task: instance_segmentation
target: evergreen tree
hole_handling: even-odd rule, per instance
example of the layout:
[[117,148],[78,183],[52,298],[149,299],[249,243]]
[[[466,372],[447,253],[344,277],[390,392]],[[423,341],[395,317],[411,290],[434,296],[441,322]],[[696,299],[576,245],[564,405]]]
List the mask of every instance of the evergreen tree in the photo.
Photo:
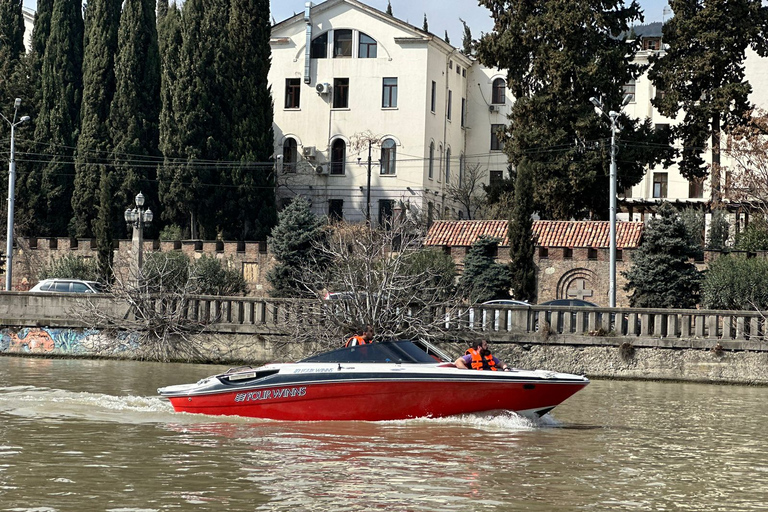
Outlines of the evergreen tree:
[[517,168],[516,190],[513,215],[509,223],[508,234],[510,249],[510,266],[513,295],[515,299],[535,302],[537,289],[536,280],[537,269],[534,260],[535,243],[532,227],[533,204],[532,189],[532,170],[529,162],[525,159]]
[[94,222],[94,231],[97,243],[98,265],[98,271],[101,281],[105,283],[111,283],[113,276],[113,261],[114,257],[113,240],[112,193],[111,175],[106,167],[102,167],[100,178],[97,216]]
[[[110,147],[110,139],[108,125],[109,111],[115,90],[114,57],[117,51],[117,37],[122,0],[91,0],[88,5],[85,22],[86,36],[83,64],[83,95],[81,112],[80,135],[77,146],[77,158],[75,166],[75,177],[72,204],[74,215],[71,221],[70,231],[78,238],[92,238],[94,231],[93,223],[97,212],[101,213],[101,208],[94,208],[98,200],[99,183],[106,168],[106,162]],[[111,204],[112,198],[106,197]]]
[[20,59],[24,52],[23,36],[24,32],[24,24],[21,0],[0,0],[0,52],[5,53],[5,59],[16,62]]
[[447,30],[445,30],[445,32],[444,39],[446,43],[450,44],[450,41]]
[[[537,172],[534,178],[534,206],[543,218],[565,219],[591,217],[605,219],[608,215],[608,152],[606,148],[601,152],[586,146],[586,141],[606,140],[610,133],[610,121],[595,113],[589,98],[600,97],[606,111],[619,111],[623,96],[622,85],[639,76],[641,69],[633,60],[636,48],[619,36],[628,30],[630,21],[639,17],[640,9],[634,0],[627,5],[621,0],[580,0],[568,2],[545,0],[532,3],[526,0],[480,0],[480,4],[490,9],[495,22],[495,31],[482,37],[477,46],[477,56],[484,65],[507,70],[508,86],[516,99],[510,114],[511,123],[505,150],[514,166],[526,158],[536,165]],[[629,144],[621,147],[618,174],[618,191],[640,182],[648,165],[655,165],[674,154],[668,143],[668,133],[653,130],[649,120],[641,123],[622,114],[619,121],[622,126],[621,139]]]
[[768,44],[763,26],[768,22],[767,9],[760,0],[669,0],[675,16],[663,26],[663,39],[668,50],[651,58],[650,78],[663,95],[657,95],[652,104],[665,116],[675,118],[681,109],[685,113],[683,121],[675,127],[674,133],[683,143],[680,173],[688,179],[706,177],[707,167],[702,157],[702,148],[707,147],[707,139],[711,137],[711,183],[713,203],[717,204],[720,199],[720,134],[739,123],[750,108],[748,97],[752,89],[744,75],[745,49],[752,48],[762,56],[768,55]]
[[297,287],[298,278],[304,265],[317,259],[318,254],[314,247],[323,237],[323,221],[315,216],[311,211],[309,203],[303,198],[298,197],[288,206],[279,213],[278,222],[268,239],[268,243],[273,255],[278,262],[267,274],[267,279],[273,288],[269,295],[276,297],[299,297],[306,295],[306,291]]
[[474,42],[472,38],[471,30],[467,23],[463,19],[459,18],[463,26],[462,52],[468,56],[474,56]]
[[[179,159],[182,155],[180,143],[175,102],[175,92],[178,85],[178,73],[180,65],[180,51],[182,42],[181,25],[181,13],[175,3],[169,6],[168,0],[158,0],[158,40],[161,62],[161,108],[159,122],[159,148],[164,158],[163,164],[158,170],[158,189],[160,201],[165,204],[174,193],[187,194],[180,184],[179,190],[169,188],[174,181],[174,174],[181,171],[183,165]],[[162,218],[167,221],[167,226],[184,226],[185,217],[175,215],[175,208],[165,207],[162,212]]]
[[711,250],[725,250],[730,236],[730,224],[723,210],[717,209],[718,210],[713,210],[710,222],[709,231],[707,241],[707,248]]
[[221,225],[216,214],[220,212],[220,197],[215,195],[227,189],[218,187],[220,183],[219,170],[200,164],[200,160],[217,161],[225,160],[230,154],[229,131],[224,113],[224,106],[228,100],[227,73],[224,67],[228,37],[226,31],[229,14],[229,3],[223,0],[208,1],[200,0],[186,0],[182,10],[182,43],[176,93],[174,100],[179,138],[177,142],[180,158],[186,160],[186,164],[176,169],[170,182],[164,184],[163,205],[170,210],[164,218],[171,219],[188,218],[192,237],[215,237]]
[[429,32],[427,17],[426,13],[424,13],[423,23],[422,30],[425,32]]
[[480,303],[490,300],[508,298],[512,280],[510,271],[508,267],[495,261],[499,240],[491,237],[482,236],[473,243],[464,260],[464,270],[459,282],[459,289],[470,304]]
[[269,44],[271,29],[268,16],[269,0],[238,0],[233,3],[228,27],[231,85],[228,89],[233,97],[225,104],[228,108],[225,115],[232,120],[232,151],[230,160],[240,161],[241,165],[232,167],[226,181],[228,188],[221,191],[226,197],[220,204],[224,206],[219,231],[241,240],[249,239],[266,240],[277,219],[274,189],[275,185],[272,160],[274,150],[273,105],[268,79],[271,52]]
[[388,0],[387,8],[385,13],[391,16],[393,15],[391,3],[392,2]]
[[[50,35],[46,43],[41,68],[41,86],[42,94],[35,126],[35,139],[40,142],[38,152],[42,154],[42,164],[31,172],[27,179],[27,188],[35,200],[26,207],[36,209],[37,228],[30,226],[39,235],[68,236],[68,224],[71,217],[71,199],[74,186],[74,158],[73,149],[76,145],[79,131],[82,87],[83,29],[80,3],[69,0],[54,0],[50,24]],[[38,183],[39,189],[33,189]]]
[[[736,250],[753,252],[758,251],[768,251],[768,223],[762,216],[755,216],[749,224],[738,234],[735,246]],[[714,217],[712,222],[714,223]]]
[[628,279],[624,289],[633,293],[629,296],[631,307],[675,308],[694,308],[698,302],[701,279],[701,275],[691,261],[699,248],[691,242],[680,215],[669,203],[662,203],[658,211],[658,217],[650,220],[645,230],[639,248],[632,254],[632,266],[629,271],[622,273]]
[[134,196],[141,191],[147,198],[147,205],[157,204],[155,163],[159,153],[158,149],[160,100],[160,66],[154,0],[126,0],[121,14],[118,33],[118,51],[115,61],[115,91],[109,113],[108,123],[112,145],[113,176],[110,182],[114,184],[112,218],[115,232],[122,232],[124,226],[122,218],[123,210],[133,203]]

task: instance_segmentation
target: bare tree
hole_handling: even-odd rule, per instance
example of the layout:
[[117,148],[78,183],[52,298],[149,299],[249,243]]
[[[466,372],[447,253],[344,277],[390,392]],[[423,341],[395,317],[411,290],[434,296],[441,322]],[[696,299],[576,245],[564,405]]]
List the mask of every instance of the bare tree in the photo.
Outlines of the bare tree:
[[461,205],[462,210],[466,213],[467,219],[471,220],[477,217],[477,214],[483,210],[487,204],[485,192],[483,186],[487,180],[488,173],[486,169],[479,164],[467,165],[463,173],[447,184],[447,194],[448,198]]
[[445,337],[450,323],[460,316],[459,302],[453,285],[455,270],[450,256],[423,246],[423,234],[413,223],[396,217],[386,229],[373,229],[369,226],[340,223],[329,226],[329,233],[323,244],[316,247],[322,261],[307,262],[300,278],[301,285],[315,296],[316,300],[294,301],[281,325],[293,341],[314,344],[319,351],[340,347],[348,337],[367,324],[373,325],[379,338],[408,338],[433,339]]
[[761,212],[764,218],[768,218],[768,112],[761,110],[756,110],[749,115],[748,123],[735,129],[731,141],[729,153],[735,163],[732,173],[730,186],[727,193],[732,200],[747,205],[752,209]]

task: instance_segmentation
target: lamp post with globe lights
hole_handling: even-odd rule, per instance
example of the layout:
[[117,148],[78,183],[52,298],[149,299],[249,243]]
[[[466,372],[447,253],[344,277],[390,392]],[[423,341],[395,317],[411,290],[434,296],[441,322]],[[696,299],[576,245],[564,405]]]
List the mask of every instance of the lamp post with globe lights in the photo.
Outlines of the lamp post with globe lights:
[[0,114],[3,118],[11,126],[10,143],[9,178],[8,193],[7,230],[6,259],[6,273],[5,290],[10,291],[12,287],[13,236],[14,220],[15,178],[15,127],[30,120],[30,116],[23,116],[17,120],[18,110],[21,104],[21,98],[16,98],[14,104],[14,111],[13,120],[10,120],[1,113]]
[[135,208],[127,208],[124,213],[124,218],[128,226],[133,228],[132,241],[132,249],[134,254],[134,258],[132,266],[133,274],[138,282],[143,262],[143,232],[144,226],[151,224],[154,216],[150,208],[144,209],[145,197],[140,191],[135,198]]

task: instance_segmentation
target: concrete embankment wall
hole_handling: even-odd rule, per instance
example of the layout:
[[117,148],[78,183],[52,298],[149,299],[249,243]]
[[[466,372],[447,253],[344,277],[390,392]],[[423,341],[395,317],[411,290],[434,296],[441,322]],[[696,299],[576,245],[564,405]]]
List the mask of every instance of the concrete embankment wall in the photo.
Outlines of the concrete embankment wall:
[[[763,313],[726,311],[574,308],[525,307],[481,307],[463,311],[462,317],[449,319],[451,329],[445,332],[452,340],[490,339],[495,354],[513,367],[560,371],[602,378],[674,380],[768,385],[768,323]],[[0,292],[0,355],[20,355],[162,359],[160,350],[177,343],[176,339],[161,340],[142,335],[142,320],[128,304],[108,295],[95,296]],[[187,336],[186,343],[194,347],[194,357],[217,362],[250,364],[268,361],[294,361],[323,349],[292,341],[279,322],[292,311],[290,301],[234,297],[194,297],[187,299],[184,311],[191,320],[200,324],[206,332]],[[467,342],[437,341],[438,345],[454,358],[464,353]],[[149,301],[147,311],[162,310],[169,304]],[[437,311],[442,324],[446,316]]]
[[[541,369],[586,375],[592,378],[606,378],[691,381],[768,385],[768,352],[741,350],[721,350],[718,346],[690,348],[636,347],[622,340],[598,339],[574,336],[573,343],[561,336],[554,342],[495,341],[491,346],[495,354],[512,367],[530,369]],[[47,357],[88,357],[133,358],[140,357],[139,334],[133,333],[84,329],[38,327],[28,328],[6,328],[0,330],[0,354]],[[312,352],[312,347],[289,342],[283,337],[224,333],[196,335],[195,343],[208,347],[208,357],[219,362],[243,364],[299,360]],[[437,344],[444,351],[457,357],[466,349],[463,343],[446,342]]]

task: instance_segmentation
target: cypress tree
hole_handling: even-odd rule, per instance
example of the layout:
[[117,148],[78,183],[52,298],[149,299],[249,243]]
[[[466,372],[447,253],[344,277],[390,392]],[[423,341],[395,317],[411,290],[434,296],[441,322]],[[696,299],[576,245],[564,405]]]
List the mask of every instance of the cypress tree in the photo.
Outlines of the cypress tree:
[[35,140],[42,141],[39,152],[44,154],[42,163],[34,177],[39,183],[39,208],[36,216],[39,223],[37,233],[45,235],[68,236],[68,223],[71,216],[71,199],[74,186],[74,148],[78,139],[82,88],[83,24],[80,3],[69,0],[54,0],[50,26],[50,35],[45,45],[41,71],[41,85],[42,95],[35,127]]
[[633,293],[629,296],[631,307],[671,308],[693,308],[698,302],[701,276],[692,261],[700,247],[693,243],[679,214],[669,203],[662,203],[658,211],[659,217],[650,220],[645,230],[639,248],[632,254],[632,266],[629,271],[622,273],[628,279],[624,289]]
[[[634,0],[626,4],[621,0],[543,0],[531,3],[527,0],[480,0],[480,4],[490,9],[495,22],[495,31],[482,37],[476,49],[479,60],[486,66],[507,69],[507,85],[516,99],[511,110],[508,137],[504,149],[513,164],[517,165],[526,157],[537,169],[533,184],[534,206],[543,218],[565,219],[591,217],[605,219],[608,215],[608,153],[586,149],[586,141],[606,140],[611,132],[608,120],[596,114],[590,101],[591,97],[601,97],[605,110],[621,111],[624,84],[640,75],[642,69],[632,61],[637,48],[620,36],[629,30],[629,22],[641,16],[639,6]],[[619,122],[623,127],[620,140],[635,142],[621,148],[618,173],[618,190],[640,182],[648,165],[654,165],[674,155],[664,131],[655,131],[649,121],[641,122],[622,115]]]
[[265,240],[277,220],[274,190],[274,175],[271,163],[274,149],[273,114],[273,105],[268,79],[271,52],[269,42],[271,31],[268,0],[234,0],[228,29],[231,59],[232,99],[228,105],[237,109],[228,113],[232,123],[232,151],[230,160],[240,161],[241,165],[233,167],[227,183],[231,188],[225,191],[229,198],[221,203],[227,207],[224,212],[224,233],[241,240],[250,239]]
[[101,278],[104,283],[111,283],[113,276],[113,260],[114,256],[113,245],[112,197],[112,192],[111,175],[106,167],[102,167],[100,176],[97,217],[94,222],[94,230],[97,241],[98,263],[98,272]]
[[144,194],[150,207],[157,205],[156,180],[155,166],[159,155],[158,149],[160,100],[160,65],[154,0],[126,0],[121,15],[118,34],[118,52],[115,62],[115,91],[109,114],[108,124],[113,147],[112,160],[114,165],[112,181],[114,185],[112,219],[116,230],[124,229],[122,214],[126,207],[133,204],[133,198],[139,191]]
[[422,30],[425,32],[429,32],[428,22],[426,13],[424,13],[423,23]]
[[[92,237],[94,232],[93,223],[97,210],[93,207],[98,203],[99,183],[105,170],[106,162],[110,147],[110,141],[108,125],[109,111],[115,89],[114,56],[117,52],[117,37],[122,0],[91,0],[88,5],[85,24],[87,44],[84,49],[83,70],[83,96],[81,114],[80,135],[77,146],[77,158],[75,166],[75,184],[72,199],[73,217],[71,221],[70,231],[77,237]],[[113,199],[106,197],[110,204]]]
[[467,23],[463,19],[459,18],[463,26],[462,51],[465,55],[470,56],[474,56],[474,42],[472,38],[471,30]]
[[534,261],[535,242],[532,228],[533,200],[532,172],[531,165],[527,160],[523,160],[517,169],[513,214],[509,223],[508,236],[510,247],[510,266],[513,295],[515,299],[534,302],[536,298],[536,267]]
[[3,51],[7,50],[7,58],[11,61],[17,62],[24,53],[23,35],[24,33],[24,23],[21,0],[0,0],[0,50]]
[[675,127],[674,134],[681,139],[683,146],[682,157],[679,164],[681,174],[688,179],[706,177],[708,168],[702,157],[702,151],[711,136],[711,183],[713,203],[717,204],[720,199],[720,162],[721,130],[728,131],[743,120],[745,113],[751,109],[748,97],[753,89],[745,79],[744,63],[746,48],[752,48],[762,56],[768,55],[768,44],[764,27],[768,21],[768,10],[760,0],[671,0],[669,4],[675,16],[663,26],[663,41],[669,48],[665,53],[652,56],[649,77],[663,94],[652,100],[653,105],[664,115],[673,118],[682,110],[685,114],[683,121]]
[[387,8],[385,13],[391,16],[393,15],[391,3],[392,2],[388,0]]
[[208,162],[203,165],[202,160],[214,161],[223,160],[230,154],[222,105],[227,102],[226,74],[222,73],[227,41],[226,27],[228,18],[229,4],[223,0],[208,1],[198,0],[186,0],[182,10],[182,41],[178,79],[174,101],[177,117],[179,155],[188,162],[175,171],[171,182],[164,185],[167,191],[163,198],[164,207],[170,209],[169,216],[174,217],[186,216],[189,220],[192,237],[215,237],[220,226],[216,213],[220,212],[221,200],[215,195],[226,188],[219,188],[219,172]]
[[174,96],[175,91],[178,85],[178,75],[180,64],[180,51],[182,42],[181,27],[181,13],[175,4],[169,5],[167,0],[158,0],[158,40],[161,62],[161,108],[159,122],[159,149],[164,158],[163,164],[158,170],[158,190],[160,202],[165,206],[162,212],[162,217],[169,225],[184,226],[184,219],[177,216],[174,208],[166,207],[171,198],[186,193],[182,187],[178,190],[170,190],[174,175],[179,169],[181,153]]

